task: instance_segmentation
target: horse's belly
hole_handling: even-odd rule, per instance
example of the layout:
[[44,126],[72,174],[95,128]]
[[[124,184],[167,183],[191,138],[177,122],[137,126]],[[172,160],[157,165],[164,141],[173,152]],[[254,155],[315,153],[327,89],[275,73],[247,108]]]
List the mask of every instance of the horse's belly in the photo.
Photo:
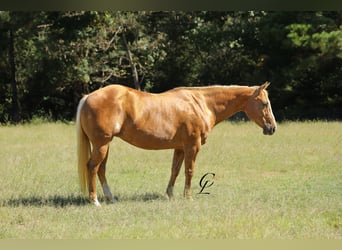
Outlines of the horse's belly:
[[164,149],[168,149],[181,147],[181,143],[178,143],[173,140],[165,140],[151,136],[139,137],[138,136],[133,138],[129,137],[121,136],[118,137],[121,138],[121,139],[137,147],[145,149],[153,150]]
[[117,136],[123,140],[131,144],[140,148],[147,149],[157,150],[158,149],[165,149],[178,148],[182,146],[181,139],[174,135],[170,133],[164,133],[156,131],[144,131],[136,129],[131,129],[129,130],[124,130]]

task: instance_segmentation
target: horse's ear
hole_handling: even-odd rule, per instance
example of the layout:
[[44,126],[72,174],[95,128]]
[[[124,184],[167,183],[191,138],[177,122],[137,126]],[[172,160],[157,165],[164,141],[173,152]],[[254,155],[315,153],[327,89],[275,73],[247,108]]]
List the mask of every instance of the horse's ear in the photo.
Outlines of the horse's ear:
[[266,81],[262,86],[261,84],[261,89],[265,90],[270,84],[270,82]]
[[265,90],[270,84],[270,82],[266,81],[268,82],[266,82],[260,86],[256,88],[255,92],[254,92],[253,96],[258,96],[262,90]]

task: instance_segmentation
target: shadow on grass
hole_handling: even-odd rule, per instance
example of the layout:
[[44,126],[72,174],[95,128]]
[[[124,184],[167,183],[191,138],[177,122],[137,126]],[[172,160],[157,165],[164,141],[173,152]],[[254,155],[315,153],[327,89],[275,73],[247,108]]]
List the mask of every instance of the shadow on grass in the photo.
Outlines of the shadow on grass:
[[159,193],[154,193],[155,192],[151,193],[141,193],[135,194],[131,196],[127,197],[120,197],[118,198],[118,202],[123,201],[143,202],[158,201],[168,200],[165,195],[163,195]]
[[[84,196],[78,195],[80,196],[71,195],[67,196],[55,195],[56,196],[42,197],[36,196],[28,197],[24,197],[14,198],[6,200],[0,200],[0,207],[7,207],[32,206],[36,207],[47,206],[55,207],[57,208],[69,206],[83,206],[90,205],[89,200]],[[156,193],[143,193],[141,194],[136,194],[132,196],[126,197],[116,197],[117,202],[147,202],[161,200],[167,200],[166,196]],[[100,203],[106,202],[104,197],[99,197]]]
[[13,198],[6,200],[0,201],[0,206],[18,207],[21,206],[33,206],[37,207],[46,206],[56,207],[77,206],[83,206],[89,204],[89,202],[87,198],[83,196],[73,196],[75,195],[66,196],[54,195],[56,196],[42,197],[37,196],[23,197]]

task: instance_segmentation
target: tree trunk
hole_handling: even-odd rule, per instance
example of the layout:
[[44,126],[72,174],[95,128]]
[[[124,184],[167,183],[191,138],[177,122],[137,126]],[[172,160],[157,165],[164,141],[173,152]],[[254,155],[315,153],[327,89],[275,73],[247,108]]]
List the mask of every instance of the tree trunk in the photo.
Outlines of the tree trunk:
[[124,44],[126,48],[126,52],[128,57],[131,69],[133,78],[133,81],[135,89],[141,90],[140,85],[139,79],[136,67],[132,57],[132,54],[129,48],[125,34],[123,33],[122,35]]
[[20,114],[19,102],[18,97],[17,84],[15,75],[16,75],[15,59],[14,42],[14,36],[13,31],[11,28],[9,31],[9,52],[8,57],[9,55],[10,73],[11,84],[12,96],[12,102],[11,119],[13,123],[19,123],[21,119]]

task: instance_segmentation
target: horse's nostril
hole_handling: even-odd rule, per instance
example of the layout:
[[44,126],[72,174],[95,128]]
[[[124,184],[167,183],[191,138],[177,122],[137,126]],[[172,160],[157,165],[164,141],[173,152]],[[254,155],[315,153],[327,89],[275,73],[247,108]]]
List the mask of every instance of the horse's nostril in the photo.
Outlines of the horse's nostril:
[[270,135],[274,134],[276,130],[276,126],[273,126],[269,124],[266,126],[265,126],[263,131],[265,135]]

